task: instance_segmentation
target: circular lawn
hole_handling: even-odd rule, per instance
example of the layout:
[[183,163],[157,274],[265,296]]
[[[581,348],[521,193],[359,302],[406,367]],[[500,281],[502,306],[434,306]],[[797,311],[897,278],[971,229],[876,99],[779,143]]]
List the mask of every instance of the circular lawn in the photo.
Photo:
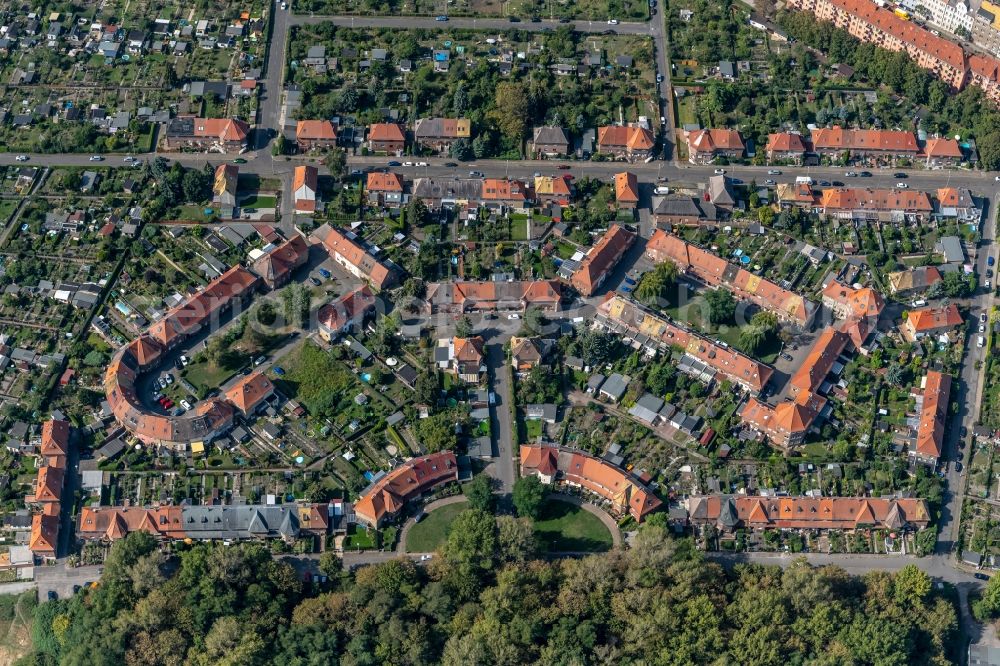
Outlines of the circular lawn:
[[534,524],[534,530],[540,549],[545,552],[553,553],[566,552],[603,552],[611,549],[613,545],[613,538],[605,524],[596,516],[576,504],[556,499],[548,498],[542,506],[539,517]]

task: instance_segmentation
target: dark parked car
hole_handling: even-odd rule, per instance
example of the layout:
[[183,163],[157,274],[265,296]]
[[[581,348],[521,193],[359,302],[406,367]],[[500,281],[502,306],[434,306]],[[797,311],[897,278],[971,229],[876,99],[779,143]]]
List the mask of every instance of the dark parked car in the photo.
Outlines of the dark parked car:
[[872,173],[868,171],[862,171],[858,174],[862,177],[871,177]]
[[395,161],[389,161],[386,166],[393,167],[398,167],[402,166],[402,163],[394,160]]
[[513,23],[520,22],[521,20],[519,17],[515,16],[510,16],[509,19],[509,21]]
[[982,573],[975,573],[974,576],[977,579],[986,581],[990,580],[990,576],[986,574]]
[[905,172],[897,172],[893,174],[894,179],[895,178],[903,179],[908,178],[908,174]]
[[832,181],[832,185],[835,187],[843,187],[844,185],[845,184],[841,181]]
[[48,600],[53,601],[57,599],[58,597],[57,593],[53,590],[49,590],[47,594],[47,596]]
[[443,166],[451,168],[459,166],[458,165],[458,163],[454,162],[445,162]]

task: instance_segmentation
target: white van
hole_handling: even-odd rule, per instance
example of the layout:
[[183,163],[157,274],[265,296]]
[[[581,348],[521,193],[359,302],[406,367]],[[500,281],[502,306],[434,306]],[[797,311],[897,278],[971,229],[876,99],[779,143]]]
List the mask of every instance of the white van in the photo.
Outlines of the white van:
[[660,195],[666,195],[670,193],[669,187],[665,186],[657,186],[654,191],[655,194]]
[[977,337],[977,346],[981,348],[985,346],[985,340],[984,336],[981,335]]

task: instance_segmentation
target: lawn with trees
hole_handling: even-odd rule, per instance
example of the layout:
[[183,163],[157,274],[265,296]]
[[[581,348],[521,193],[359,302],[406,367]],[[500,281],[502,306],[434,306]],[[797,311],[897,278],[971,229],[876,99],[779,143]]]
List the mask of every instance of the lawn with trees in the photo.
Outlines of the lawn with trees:
[[538,560],[532,555],[531,533],[519,519],[469,509],[455,521],[439,556],[422,566],[400,559],[334,576],[326,585],[304,584],[291,566],[274,558],[264,544],[181,546],[170,568],[151,535],[135,531],[112,547],[99,588],[38,606],[34,614],[31,652],[18,665],[85,664],[89,666],[213,664],[296,666],[311,664],[442,664],[446,665],[639,663],[676,664],[833,664],[926,665],[958,662],[960,649],[955,606],[914,564],[894,573],[875,571],[856,579],[834,565],[815,569],[802,559],[787,566],[740,565],[730,572],[704,558],[687,539],[672,539],[664,519],[646,521],[628,550],[576,559]]

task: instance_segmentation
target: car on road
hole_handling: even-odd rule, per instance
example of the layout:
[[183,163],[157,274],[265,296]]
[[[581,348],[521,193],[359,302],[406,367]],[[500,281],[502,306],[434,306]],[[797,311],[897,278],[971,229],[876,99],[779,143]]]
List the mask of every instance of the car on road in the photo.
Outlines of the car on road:
[[402,166],[402,163],[398,161],[389,161],[386,166],[393,167],[397,167]]
[[267,357],[263,355],[261,355],[256,358],[253,362],[254,366],[258,366],[264,363],[267,359]]
[[783,352],[779,355],[785,360],[788,361],[792,361],[793,357],[789,354],[787,352]]
[[320,268],[319,270],[318,268],[318,272],[324,279],[328,279],[333,275],[328,270],[324,268]]
[[985,333],[985,324],[980,324],[979,327],[979,333]]
[[993,277],[993,270],[988,268],[987,270],[986,268],[986,277],[991,278]]
[[892,177],[902,179],[908,178],[908,174],[905,172],[895,172]]
[[618,25],[619,21],[616,19],[609,19],[607,22],[608,25]]
[[774,180],[772,179],[769,179],[765,180],[765,185],[770,186],[774,186],[778,183]]
[[130,163],[136,160],[136,158],[130,155],[126,155],[128,156],[123,157],[123,162]]
[[414,166],[414,163],[411,161],[406,161],[402,163],[402,166],[406,167],[410,167]]
[[987,259],[987,265],[991,267],[994,266],[995,262],[995,258],[993,256],[989,256]]
[[977,337],[977,346],[980,348],[984,347],[985,342],[984,337],[981,335]]
[[441,22],[445,22],[449,20],[448,16],[442,15],[440,15],[435,18],[435,20]]
[[987,314],[984,312],[980,314],[980,321],[981,323],[985,323],[987,320]]
[[857,177],[858,173],[854,171],[848,171],[845,173],[845,177]]
[[420,561],[428,561],[432,559],[433,555],[431,554],[424,554],[420,556]]
[[715,175],[723,175],[726,173],[726,169],[718,168],[714,170]]
[[26,155],[21,154],[23,155],[19,155],[15,157],[16,161],[20,162],[24,162],[28,160],[30,158]]
[[958,473],[963,471],[963,467],[961,462],[960,461],[956,461],[955,465],[955,469]]
[[609,29],[610,30],[606,30],[601,34],[606,35],[617,35],[617,33],[615,30]]
[[987,279],[985,282],[985,285],[984,285],[986,289],[991,289],[992,287],[992,285],[991,280]]
[[485,177],[483,173],[479,171],[470,171],[469,174],[470,177],[484,178]]
[[446,162],[442,165],[449,168],[459,167],[458,163],[454,162]]
[[508,315],[508,320],[516,320],[520,319],[520,315],[517,313],[512,313]]
[[571,22],[572,21],[568,18],[563,17],[565,18],[560,18],[558,22],[562,24],[566,24]]
[[995,176],[994,180],[998,182],[1000,182],[1000,176]]
[[872,173],[868,171],[862,171],[858,174],[862,177],[872,177]]
[[981,580],[987,581],[990,580],[990,576],[986,574],[979,572],[978,572],[974,574],[974,578]]
[[817,181],[817,185],[821,187],[829,187],[833,184],[829,181],[824,181],[826,180],[822,181]]
[[771,169],[766,173],[769,175],[780,175],[782,174],[781,170],[775,169]]
[[521,21],[520,17],[514,16],[510,16],[508,20],[512,23],[516,23]]
[[561,164],[557,166],[557,169],[562,170],[567,170],[571,168],[571,166],[566,164]]
[[657,74],[656,77],[656,82],[658,83],[662,83],[664,80],[664,76],[661,74]]
[[313,276],[312,275],[309,279],[311,283],[315,286],[319,286],[321,285],[321,281],[317,278]]
[[59,598],[57,594],[54,590],[50,590],[47,592],[47,596],[48,600],[53,601]]
[[909,185],[903,182],[899,182],[897,183],[896,184],[896,188],[901,189],[907,189]]
[[247,160],[244,158],[236,158],[232,160],[232,163],[237,164],[246,164]]
[[89,158],[89,161],[94,162],[99,162],[104,160],[104,157],[99,155],[94,155]]
[[530,18],[530,22],[534,23],[538,23],[541,22],[541,18],[537,16],[533,16]]
[[739,185],[743,184],[744,180],[737,178],[732,178],[731,180],[731,184],[734,185]]
[[276,375],[280,376],[284,376],[285,372],[280,366],[274,368],[274,371]]
[[429,163],[421,161],[416,163],[415,166],[420,167],[427,167]]
[[181,354],[180,359],[182,366],[186,366],[189,364],[190,360],[186,355],[182,355]]

